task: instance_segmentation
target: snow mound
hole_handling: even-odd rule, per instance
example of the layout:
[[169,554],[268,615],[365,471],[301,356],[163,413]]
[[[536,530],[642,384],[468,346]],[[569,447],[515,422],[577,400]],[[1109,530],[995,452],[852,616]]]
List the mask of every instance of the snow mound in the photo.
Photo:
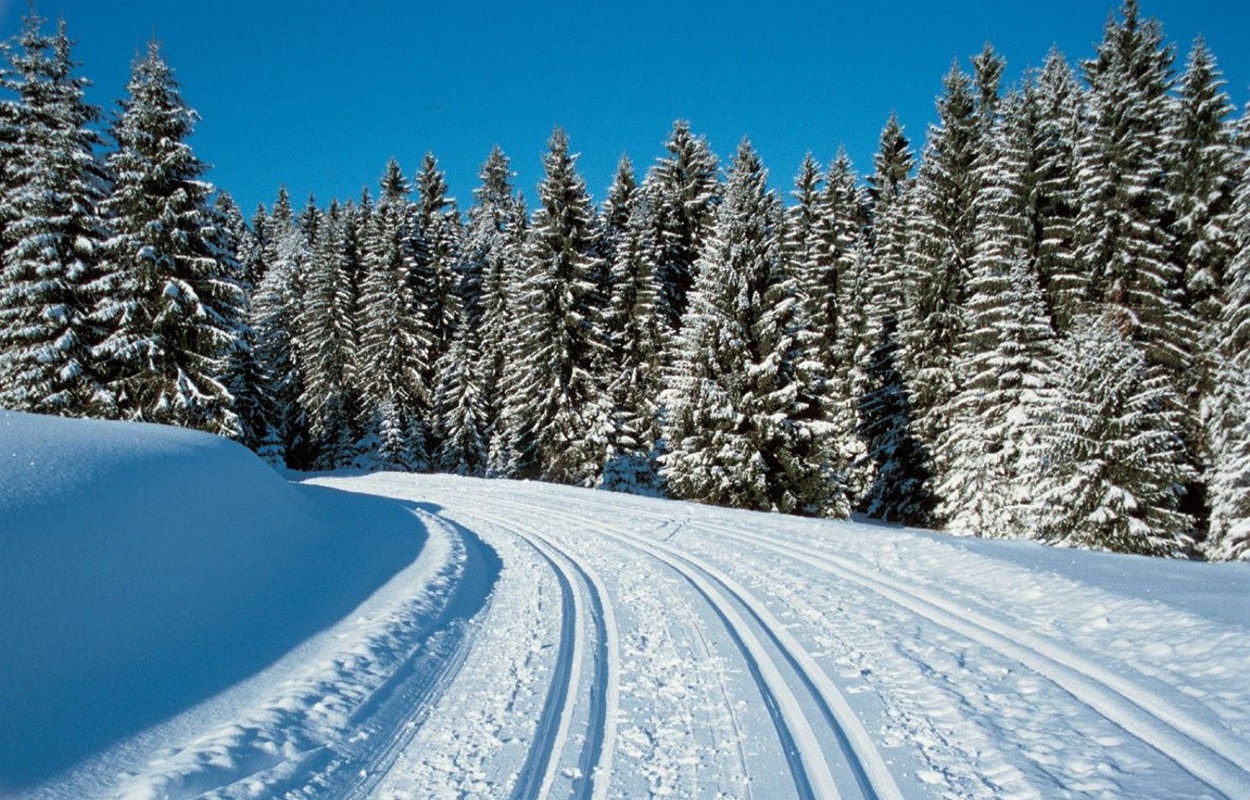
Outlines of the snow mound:
[[242,446],[206,434],[151,425],[50,418],[0,411],[0,694],[0,795],[40,782],[105,747],[192,706],[271,663],[297,644],[344,616],[419,554],[425,530],[405,508],[382,500],[290,484]]

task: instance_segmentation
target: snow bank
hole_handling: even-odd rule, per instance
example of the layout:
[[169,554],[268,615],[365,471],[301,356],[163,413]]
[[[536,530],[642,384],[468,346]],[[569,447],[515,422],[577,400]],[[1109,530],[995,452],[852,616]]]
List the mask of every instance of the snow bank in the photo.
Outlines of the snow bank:
[[263,667],[306,638],[344,616],[417,555],[424,540],[423,529],[409,513],[394,503],[312,487],[293,486],[238,444],[195,432],[141,424],[57,419],[0,411],[0,728],[0,794],[45,780],[86,756],[197,703]]

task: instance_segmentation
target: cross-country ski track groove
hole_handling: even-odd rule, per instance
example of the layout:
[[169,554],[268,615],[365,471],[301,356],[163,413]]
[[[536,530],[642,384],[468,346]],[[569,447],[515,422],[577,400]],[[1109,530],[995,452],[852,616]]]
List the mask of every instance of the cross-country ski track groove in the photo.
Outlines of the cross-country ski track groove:
[[[899,579],[823,550],[765,537],[746,529],[700,520],[686,523],[691,530],[738,541],[806,564],[865,589],[934,624],[965,637],[1017,663],[1054,684],[1133,737],[1137,738],[1225,797],[1232,798],[1250,797],[1250,753],[1239,749],[1217,724],[1206,723],[1150,691],[1149,687],[1092,662],[1052,640],[1017,629],[933,591],[915,589]],[[631,512],[654,517],[658,521],[671,521],[666,517],[630,508]],[[608,510],[617,505],[609,497],[595,504]],[[665,543],[679,534],[680,528],[665,536]]]
[[1095,664],[1051,641],[1015,629],[933,592],[916,590],[898,580],[814,548],[767,539],[749,531],[699,522],[699,529],[803,561],[842,580],[853,582],[922,617],[1013,660],[1055,684],[1133,736],[1146,743],[1204,783],[1229,798],[1250,796],[1250,754],[1233,748],[1218,729],[1199,720],[1123,676]]
[[[662,563],[692,585],[717,614],[747,662],[769,709],[793,772],[798,795],[805,798],[839,798],[856,795],[877,800],[900,800],[903,796],[873,740],[828,675],[764,605],[733,579],[706,563],[667,544],[646,539],[618,526],[590,523],[576,515],[543,508],[544,517],[558,517],[606,537]],[[828,754],[791,684],[798,683],[817,707],[839,752]],[[854,786],[839,785],[829,768],[828,755],[841,755],[854,779]],[[529,505],[483,497],[483,502],[498,509],[534,513]],[[796,680],[788,681],[782,668],[756,633],[757,629],[768,638]]]
[[550,796],[568,738],[580,685],[587,627],[593,628],[592,661],[594,676],[589,686],[587,732],[577,763],[578,774],[572,783],[575,798],[594,800],[606,799],[614,745],[616,712],[618,707],[619,635],[604,585],[594,571],[534,529],[474,510],[470,515],[521,538],[535,550],[549,566],[560,584],[562,601],[561,638],[551,685],[535,735],[535,743],[511,795],[512,800],[544,799]]

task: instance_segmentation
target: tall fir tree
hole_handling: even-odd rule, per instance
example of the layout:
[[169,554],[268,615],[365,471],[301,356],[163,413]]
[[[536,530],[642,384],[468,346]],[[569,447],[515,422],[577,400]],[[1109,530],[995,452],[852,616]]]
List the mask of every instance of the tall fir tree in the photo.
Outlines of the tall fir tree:
[[612,246],[607,247],[608,301],[605,318],[605,334],[610,351],[605,378],[613,407],[613,424],[603,482],[604,488],[640,493],[657,493],[660,487],[656,461],[660,437],[659,421],[663,363],[668,331],[660,310],[656,271],[660,253],[656,239],[655,208],[650,192],[636,185],[631,162],[622,158],[610,197],[605,233]]
[[302,390],[299,401],[307,416],[314,468],[331,469],[350,465],[356,456],[355,445],[359,438],[357,423],[359,416],[354,361],[357,345],[354,313],[357,305],[351,278],[354,270],[349,216],[333,201],[324,217],[317,223],[294,344],[302,375]]
[[427,318],[436,346],[431,363],[447,348],[460,321],[461,292],[460,285],[460,249],[462,245],[461,219],[453,199],[449,197],[445,176],[432,153],[426,153],[416,179],[415,234],[415,264],[413,293]]
[[479,172],[480,185],[474,192],[474,204],[469,208],[461,264],[461,291],[466,323],[479,333],[481,400],[483,410],[482,431],[488,442],[488,473],[507,476],[514,460],[511,448],[512,437],[501,418],[504,395],[504,376],[513,354],[514,305],[521,278],[520,268],[527,228],[527,217],[523,202],[513,189],[510,162],[500,148],[494,147]]
[[[938,100],[939,123],[931,129],[913,195],[905,281],[906,305],[899,324],[899,362],[908,380],[915,434],[935,456],[935,445],[949,429],[948,402],[957,390],[954,361],[962,332],[970,266],[975,246],[976,200],[980,187],[979,164],[983,154],[986,122],[977,101],[986,91],[955,65],[944,79],[945,92]],[[933,463],[928,470],[940,482],[946,465]]]
[[657,273],[661,309],[670,331],[678,330],[687,302],[687,295],[695,281],[698,257],[711,231],[721,192],[716,157],[703,137],[694,135],[686,121],[677,120],[665,145],[670,155],[658,161],[645,179],[655,199],[658,240],[662,250]]
[[409,198],[410,188],[396,160],[389,161],[381,183],[381,193],[366,234],[364,268],[359,309],[357,373],[361,408],[360,423],[364,436],[360,444],[362,465],[411,471],[428,469],[430,462],[428,421],[431,417],[433,387],[427,383],[427,360],[433,351],[434,333],[425,315],[419,313],[413,278],[416,260],[413,248],[413,215]]
[[796,280],[790,270],[782,248],[783,211],[780,202],[767,187],[767,174],[756,152],[744,140],[735,157],[712,236],[699,261],[694,290],[679,334],[674,341],[673,366],[665,384],[667,453],[662,457],[664,477],[670,490],[679,497],[718,505],[801,514],[841,516],[847,511],[838,478],[830,468],[821,379],[809,355],[813,337],[805,319]]
[[299,399],[303,391],[295,344],[303,299],[304,274],[311,255],[311,246],[296,223],[286,190],[281,187],[270,213],[258,213],[253,228],[257,243],[260,277],[250,303],[250,320],[254,338],[253,349],[256,371],[265,377],[267,384],[260,397],[264,427],[257,429],[259,451],[269,462],[304,467],[309,448],[307,418]]
[[1210,521],[1206,552],[1216,558],[1250,560],[1250,151],[1244,147],[1250,142],[1250,112],[1249,108],[1241,121],[1241,144],[1240,175],[1231,221],[1238,245],[1229,263],[1225,283],[1225,303],[1220,322],[1215,389],[1207,401],[1205,419],[1211,455],[1208,502]]
[[607,437],[611,427],[610,404],[600,377],[606,350],[601,321],[603,305],[595,278],[600,271],[594,209],[563,130],[556,128],[544,159],[545,175],[539,187],[539,202],[526,245],[514,327],[516,353],[511,361],[504,409],[505,425],[512,435],[515,473],[563,483],[594,485],[600,480],[607,447]]
[[1131,332],[1151,365],[1166,368],[1177,386],[1180,377],[1193,363],[1194,319],[1180,306],[1181,269],[1171,261],[1167,222],[1166,143],[1170,116],[1173,52],[1165,43],[1158,21],[1141,18],[1137,0],[1126,0],[1119,19],[1109,19],[1096,57],[1083,65],[1090,88],[1089,117],[1079,147],[1078,183],[1081,187],[1080,212],[1077,221],[1078,259],[1088,278],[1093,299],[1121,306],[1132,326]]
[[195,156],[187,142],[198,115],[183,102],[176,82],[156,43],[150,44],[145,56],[136,61],[112,133],[118,148],[107,160],[116,182],[103,206],[113,233],[106,245],[102,276],[96,283],[101,298],[93,317],[109,331],[97,350],[105,365],[120,416],[197,428],[234,437],[240,433],[231,395],[225,385],[228,353],[238,342],[246,302],[236,276],[235,255],[226,248],[224,223],[208,202],[215,188],[201,178],[208,167]]
[[101,412],[111,404],[92,353],[103,332],[90,317],[93,304],[92,283],[98,276],[102,246],[109,234],[99,208],[109,188],[107,174],[95,151],[101,140],[92,125],[100,119],[99,109],[84,102],[86,80],[77,76],[64,20],[51,37],[41,32],[44,22],[32,9],[18,38],[3,45],[3,56],[9,67],[0,74],[0,87],[13,95],[0,101],[0,125],[4,125],[0,193],[0,406],[19,410],[72,415]]
[[899,321],[904,307],[903,287],[907,256],[907,229],[911,203],[913,158],[907,137],[893,113],[883,128],[873,174],[868,177],[870,227],[868,245],[870,254],[861,270],[867,301],[864,324],[866,343],[860,362],[864,365],[856,383],[857,431],[865,452],[852,475],[852,483],[859,495],[855,507],[874,518],[917,525],[930,523],[935,502],[929,485],[928,450],[916,437],[908,383],[899,362]]
[[952,423],[938,440],[936,462],[947,466],[936,491],[942,501],[937,513],[953,532],[979,536],[1020,537],[1030,523],[1026,512],[1036,482],[1027,474],[1025,454],[1049,387],[1054,355],[1054,335],[1043,301],[1030,246],[1031,121],[1027,115],[1009,111],[1027,102],[1019,93],[1007,101],[1009,112],[1002,122],[993,123],[992,142],[981,165],[981,187],[976,199],[976,248],[971,262],[964,310],[965,320],[954,364],[958,388],[943,413]]
[[[1192,345],[1192,368],[1179,377],[1178,387],[1183,393],[1189,415],[1196,422],[1215,389],[1214,382],[1219,365],[1220,325],[1224,307],[1228,265],[1239,245],[1232,220],[1235,195],[1240,178],[1238,156],[1228,118],[1233,110],[1214,59],[1201,38],[1195,42],[1178,85],[1178,95],[1167,139],[1167,199],[1171,230],[1171,260],[1179,274],[1180,304],[1194,319],[1196,340]],[[1211,444],[1197,431],[1187,438],[1200,461],[1209,462]]]
[[489,455],[481,370],[483,365],[478,344],[478,330],[467,318],[468,312],[462,309],[462,320],[456,327],[449,347],[439,361],[434,400],[434,433],[438,443],[434,456],[434,466],[443,472],[478,477],[486,473]]
[[1099,317],[1079,319],[1062,345],[1057,362],[1055,395],[1041,414],[1029,458],[1038,477],[1033,506],[1035,529],[1042,540],[1068,546],[1155,555],[1183,555],[1191,549],[1189,534],[1194,520],[1179,510],[1179,502],[1193,476],[1180,435],[1182,421],[1166,375],[1151,369],[1139,348],[1126,334],[1133,324],[1123,309],[1111,306]]

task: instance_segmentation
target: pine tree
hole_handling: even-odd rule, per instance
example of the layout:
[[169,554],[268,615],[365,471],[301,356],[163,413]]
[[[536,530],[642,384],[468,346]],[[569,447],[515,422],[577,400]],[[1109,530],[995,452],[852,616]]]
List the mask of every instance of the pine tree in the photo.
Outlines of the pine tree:
[[[952,424],[946,413],[950,399],[957,390],[954,361],[962,332],[970,265],[975,245],[976,202],[980,181],[978,169],[984,146],[985,123],[977,102],[978,91],[970,77],[954,66],[944,80],[945,92],[938,102],[939,124],[930,129],[926,150],[914,190],[905,280],[906,306],[900,321],[899,361],[908,381],[914,418],[913,432],[935,456],[937,443]],[[946,465],[934,463],[929,471],[941,481]]]
[[1062,54],[1052,49],[1043,67],[1024,88],[1023,101],[1011,107],[1027,143],[1027,168],[1024,180],[1029,199],[1025,212],[1030,223],[1029,245],[1034,261],[1034,268],[1056,332],[1062,334],[1068,332],[1072,318],[1094,311],[1088,278],[1076,258],[1075,230],[1080,193],[1077,183],[1077,146],[1083,126],[1085,95],[1069,64]]
[[935,501],[928,486],[928,450],[916,437],[908,383],[899,364],[899,321],[904,305],[902,286],[907,259],[906,248],[912,181],[910,174],[914,163],[909,143],[896,116],[892,114],[883,130],[873,172],[869,179],[869,255],[860,271],[866,297],[864,354],[856,359],[865,365],[856,378],[857,430],[865,451],[850,480],[860,496],[856,507],[873,518],[916,525],[930,524]]
[[[1239,177],[1237,159],[1228,118],[1233,109],[1222,89],[1223,83],[1218,70],[1202,39],[1196,40],[1179,83],[1179,95],[1167,140],[1168,158],[1167,198],[1172,234],[1171,260],[1180,276],[1180,304],[1194,316],[1196,341],[1191,347],[1193,368],[1185,373],[1178,382],[1195,422],[1205,400],[1211,395],[1218,362],[1220,319],[1224,309],[1226,271],[1238,245],[1233,228],[1232,211]],[[1202,435],[1189,435],[1189,442],[1205,459],[1210,448]]]
[[666,381],[668,451],[661,460],[669,489],[679,497],[718,505],[801,514],[845,515],[841,489],[829,466],[821,382],[808,355],[813,339],[803,314],[797,285],[781,247],[782,205],[767,187],[767,174],[752,147],[744,140],[733,163],[713,234],[700,258],[690,303],[674,345],[673,367]]
[[382,178],[381,194],[366,233],[364,271],[361,291],[357,371],[361,408],[360,424],[365,434],[360,444],[362,465],[413,471],[427,469],[430,462],[428,446],[432,387],[426,383],[427,360],[433,351],[434,334],[425,315],[419,313],[414,291],[413,216],[408,198],[409,187],[397,162],[391,159]]
[[351,279],[353,270],[348,218],[334,201],[322,220],[316,224],[316,235],[305,283],[304,299],[297,323],[298,337],[294,342],[303,380],[300,404],[307,414],[314,467],[325,470],[352,464],[359,435],[356,425],[359,413],[355,390],[354,357],[357,347],[354,314],[356,303]]
[[1109,19],[1096,58],[1083,64],[1091,88],[1089,116],[1079,148],[1078,182],[1082,189],[1080,214],[1077,220],[1078,258],[1089,279],[1094,298],[1123,308],[1149,364],[1167,369],[1175,383],[1192,364],[1193,319],[1179,305],[1180,270],[1169,258],[1165,149],[1170,107],[1172,48],[1164,46],[1159,23],[1139,16],[1137,0],[1126,0],[1120,21]]
[[252,258],[260,263],[251,269],[261,274],[250,303],[250,320],[253,336],[253,372],[264,381],[254,419],[257,452],[272,463],[303,467],[309,448],[306,416],[299,401],[304,386],[294,342],[298,335],[298,320],[302,309],[304,272],[311,255],[311,247],[296,224],[285,187],[280,190],[269,215],[259,210],[253,227],[257,252]]
[[225,226],[208,202],[215,188],[201,179],[207,167],[196,158],[187,142],[198,115],[182,101],[178,86],[156,43],[150,44],[146,56],[136,62],[112,134],[119,148],[107,160],[116,181],[104,207],[114,234],[106,244],[105,265],[97,285],[102,297],[94,316],[109,332],[97,349],[107,366],[110,388],[122,416],[192,427],[226,435],[238,435],[238,424],[225,383],[227,354],[237,343],[246,302],[236,278],[235,255],[224,245]]
[[481,476],[485,474],[489,455],[485,426],[486,416],[480,375],[482,363],[477,338],[477,330],[467,318],[467,311],[462,311],[462,321],[456,328],[450,346],[439,362],[434,402],[435,416],[435,433],[438,443],[433,464],[442,471],[460,475]]
[[483,409],[482,430],[488,441],[490,473],[507,475],[514,460],[511,447],[512,437],[501,419],[504,391],[504,377],[513,354],[513,337],[515,296],[520,284],[520,264],[527,227],[524,203],[514,192],[509,161],[499,148],[495,146],[479,172],[480,186],[474,191],[474,203],[469,210],[461,267],[461,293],[468,326],[479,332],[481,400]]
[[513,443],[516,474],[564,483],[594,485],[600,478],[611,428],[610,405],[599,376],[606,351],[601,323],[602,307],[595,278],[600,270],[593,208],[582,177],[578,175],[565,133],[557,128],[544,158],[545,176],[539,187],[539,203],[526,245],[523,264],[524,275],[515,311],[515,354],[510,366],[504,415]]
[[[1205,417],[1212,464],[1209,473],[1209,495],[1210,522],[1206,552],[1217,558],[1250,560],[1250,159],[1243,148],[1240,166],[1240,177],[1230,224],[1239,244],[1229,262],[1226,277],[1225,303],[1219,326],[1220,333],[1215,388],[1208,399]],[[1242,120],[1243,146],[1250,137],[1250,111]]]
[[445,177],[432,153],[426,153],[416,181],[417,200],[415,210],[415,264],[413,293],[434,334],[435,348],[426,379],[432,379],[434,361],[439,353],[445,352],[460,321],[461,297],[459,267],[462,242],[461,220],[453,199],[449,197]]
[[1132,324],[1122,310],[1111,307],[1102,316],[1078,320],[1062,346],[1056,369],[1057,393],[1042,413],[1030,457],[1039,476],[1034,508],[1036,529],[1043,540],[1069,546],[1156,555],[1182,555],[1191,547],[1188,536],[1194,520],[1177,509],[1186,485],[1193,477],[1180,436],[1181,420],[1166,377],[1150,368],[1142,352],[1125,334]]
[[[1018,536],[1027,528],[1027,515],[1020,513],[1032,496],[1033,482],[1025,473],[1024,454],[1045,397],[1053,361],[1053,334],[1031,259],[1028,207],[1032,199],[1027,180],[1031,177],[1028,116],[1009,112],[1005,121],[994,126],[993,144],[981,166],[981,188],[977,196],[976,250],[971,263],[964,325],[955,362],[958,389],[943,412],[952,424],[938,440],[936,461],[947,466],[936,491],[942,500],[937,513],[955,533],[983,536]],[[1023,103],[1024,97],[1015,94],[1008,102],[1009,108]]]
[[100,411],[110,405],[91,351],[102,333],[90,318],[93,302],[90,284],[98,275],[100,251],[108,235],[99,207],[107,192],[107,176],[94,151],[101,139],[91,126],[100,118],[99,110],[83,101],[87,81],[74,75],[71,46],[63,20],[54,36],[42,34],[43,21],[31,10],[16,41],[4,44],[3,55],[11,68],[0,79],[0,86],[15,96],[0,102],[0,124],[6,125],[0,179],[0,368],[0,406],[21,410],[74,415]]
[[697,259],[711,231],[715,209],[720,200],[717,161],[705,139],[692,134],[687,122],[678,119],[665,145],[670,155],[656,163],[646,180],[655,200],[658,238],[662,251],[657,273],[661,308],[670,331],[677,330],[686,307],[688,293],[694,283]]
[[649,193],[635,184],[631,163],[622,158],[605,213],[605,238],[612,243],[605,249],[608,259],[608,304],[605,320],[605,333],[610,350],[606,380],[613,407],[613,424],[603,484],[607,489],[640,493],[658,493],[659,402],[667,328],[659,308],[656,272],[659,255],[653,201]]

